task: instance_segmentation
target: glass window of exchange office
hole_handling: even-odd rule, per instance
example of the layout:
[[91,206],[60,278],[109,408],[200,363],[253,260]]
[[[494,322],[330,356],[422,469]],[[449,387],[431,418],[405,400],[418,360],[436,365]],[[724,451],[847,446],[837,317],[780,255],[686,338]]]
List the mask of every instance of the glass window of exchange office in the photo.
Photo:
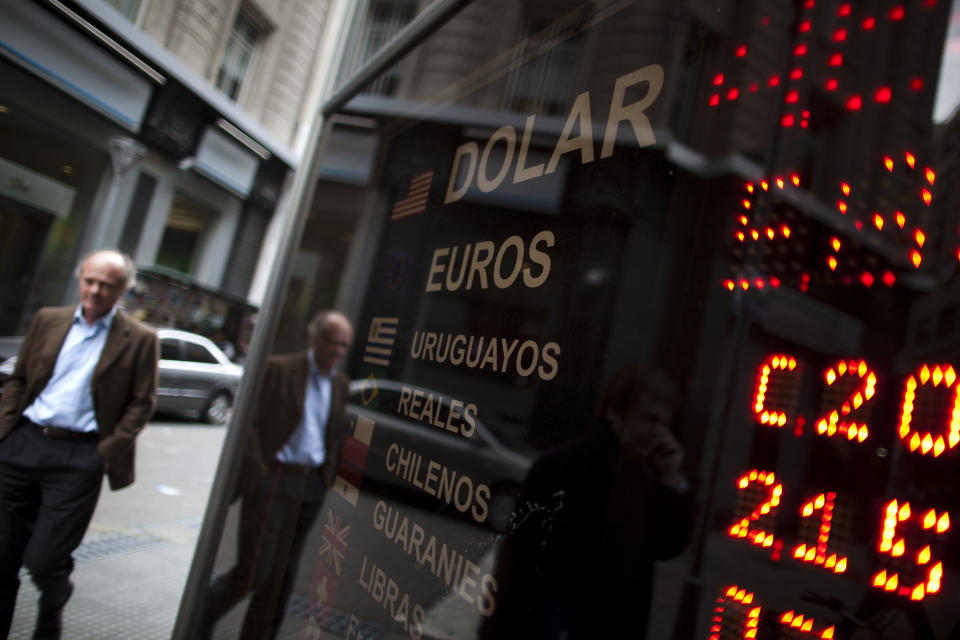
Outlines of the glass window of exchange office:
[[[475,0],[409,26],[416,43],[366,67],[329,107],[309,188],[289,236],[289,259],[277,273],[275,309],[263,309],[252,354],[179,620],[182,631],[222,638],[274,631],[291,638],[530,638],[824,639],[881,638],[947,640],[960,634],[960,379],[960,208],[955,79],[948,76],[951,5],[946,0],[713,2]],[[297,489],[280,470],[300,413],[319,396],[328,420],[322,470],[303,468]],[[335,306],[353,323],[352,346],[317,393],[304,350],[343,352],[344,326],[330,318],[307,333],[314,310]],[[372,90],[386,73],[392,90]]]

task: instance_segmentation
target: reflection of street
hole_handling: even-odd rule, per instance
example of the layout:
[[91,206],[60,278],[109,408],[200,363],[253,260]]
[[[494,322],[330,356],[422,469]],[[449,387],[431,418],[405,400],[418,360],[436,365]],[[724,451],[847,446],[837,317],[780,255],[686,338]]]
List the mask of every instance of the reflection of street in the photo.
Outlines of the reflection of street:
[[[75,592],[65,611],[64,637],[96,640],[170,637],[226,428],[185,422],[157,421],[149,424],[137,441],[137,479],[132,487],[113,493],[104,485],[95,515],[83,543],[76,553]],[[24,575],[11,634],[13,640],[29,638],[33,628],[36,605],[36,592],[28,576]]]
[[[409,520],[408,536],[414,524],[449,548],[477,565],[479,576],[493,571],[496,534],[487,527],[475,524],[450,510],[426,509],[386,495],[361,490],[356,507],[348,510],[335,492],[329,492],[320,519],[308,538],[288,611],[279,636],[282,640],[302,637],[314,597],[314,568],[323,563],[324,525],[327,521],[328,507],[348,518],[349,533],[344,539],[346,544],[333,605],[334,614],[324,634],[328,639],[346,636],[352,614],[354,627],[366,638],[388,639],[410,637],[403,629],[402,600],[407,595],[409,607],[406,619],[413,623],[413,608],[418,605],[424,610],[422,626],[423,636],[437,639],[473,637],[481,617],[477,605],[468,603],[458,590],[451,587],[429,570],[428,563],[420,564],[409,546],[398,540],[398,526],[391,528],[394,538],[388,538],[384,527],[377,529],[374,519],[378,504]],[[247,602],[243,601],[219,622],[214,633],[215,640],[224,640],[237,637]],[[383,597],[377,598],[371,576],[376,572],[396,584],[398,591],[392,602]],[[232,545],[224,545],[219,552],[218,563],[233,557]],[[233,530],[236,526],[237,509],[235,505],[228,516],[226,530]]]
[[[382,495],[363,492],[353,515],[353,532],[349,541],[334,607],[351,613],[363,622],[372,622],[384,629],[384,638],[410,636],[404,633],[402,621],[392,620],[391,610],[399,614],[404,593],[409,596],[410,618],[413,622],[413,607],[418,603],[425,612],[422,628],[424,636],[434,638],[472,638],[480,618],[477,605],[468,603],[452,583],[448,586],[441,571],[439,576],[432,572],[428,561],[420,562],[414,545],[410,544],[415,526],[422,528],[425,539],[419,550],[425,550],[431,537],[435,536],[438,544],[463,555],[463,566],[468,559],[481,568],[474,576],[479,584],[482,574],[491,573],[494,560],[489,552],[494,546],[495,532],[461,517],[451,509],[426,509]],[[379,573],[397,585],[400,594],[396,605],[390,604],[385,596],[378,599],[375,574]],[[381,506],[396,512],[398,519],[393,527],[375,520],[378,505],[382,501]],[[469,598],[476,600],[477,588],[474,584],[461,587]],[[404,517],[410,523],[409,538],[401,535]],[[302,575],[298,584],[309,588]]]
[[[478,567],[471,575],[478,583],[494,570],[500,537],[495,531],[447,511],[443,513],[371,492],[362,492],[354,513],[335,601],[332,622],[325,636],[330,639],[362,636],[355,634],[346,636],[352,613],[354,626],[366,640],[404,640],[416,635],[404,631],[403,620],[390,616],[391,603],[396,614],[404,595],[409,596],[410,612],[416,603],[422,606],[425,613],[421,627],[422,638],[433,640],[454,640],[475,638],[482,619],[480,608],[487,603],[476,597],[479,589],[469,581],[450,587],[430,570],[429,562],[420,563],[412,552],[413,524],[419,525],[425,533],[421,549],[426,549],[430,535],[464,555],[464,567],[468,559]],[[669,638],[677,611],[680,583],[687,567],[687,559],[660,563],[648,638]],[[320,532],[314,531],[310,538],[297,581],[292,607],[300,606],[299,616],[306,616],[312,581],[308,558],[319,558]],[[374,515],[379,501],[408,518],[412,525],[405,540],[400,540],[401,525],[396,525],[391,539],[386,532],[387,527],[377,531]],[[371,568],[374,563],[387,579],[397,583],[397,595],[392,604],[387,597],[376,598],[377,588],[371,584]],[[288,618],[279,637],[284,640],[311,636],[302,634],[305,623],[302,617],[296,620]],[[237,635],[223,626],[214,640],[227,640]],[[242,615],[235,613],[233,625],[238,625]],[[328,504],[335,504],[336,498],[328,493]],[[368,560],[365,573],[363,567],[364,556]]]

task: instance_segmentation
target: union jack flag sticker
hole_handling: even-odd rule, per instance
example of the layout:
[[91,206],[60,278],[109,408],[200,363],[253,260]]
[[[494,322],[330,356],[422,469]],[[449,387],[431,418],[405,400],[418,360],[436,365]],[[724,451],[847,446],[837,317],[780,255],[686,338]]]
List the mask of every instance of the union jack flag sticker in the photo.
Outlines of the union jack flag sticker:
[[332,568],[338,577],[342,575],[342,563],[347,547],[347,539],[351,530],[351,525],[343,523],[342,517],[327,508],[327,520],[322,529],[322,541],[318,553],[328,567]]

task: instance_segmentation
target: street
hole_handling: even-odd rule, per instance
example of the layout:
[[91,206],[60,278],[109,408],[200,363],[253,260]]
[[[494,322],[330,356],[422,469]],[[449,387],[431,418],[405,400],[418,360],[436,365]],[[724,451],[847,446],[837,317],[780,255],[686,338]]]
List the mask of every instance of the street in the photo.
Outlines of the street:
[[[225,428],[193,423],[158,415],[145,429],[137,441],[137,477],[134,485],[118,492],[110,491],[105,481],[93,520],[82,545],[75,554],[74,594],[66,608],[64,618],[64,637],[79,640],[127,640],[131,638],[158,639],[170,637],[225,433]],[[28,576],[24,573],[10,637],[14,640],[31,638],[36,608],[36,592]]]

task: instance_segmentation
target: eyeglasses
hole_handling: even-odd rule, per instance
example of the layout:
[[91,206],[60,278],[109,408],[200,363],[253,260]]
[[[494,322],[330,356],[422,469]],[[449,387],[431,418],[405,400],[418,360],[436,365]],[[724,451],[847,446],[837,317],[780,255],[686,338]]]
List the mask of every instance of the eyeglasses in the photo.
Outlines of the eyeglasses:
[[322,342],[329,345],[340,347],[345,349],[349,349],[351,345],[351,341],[335,340],[327,337],[322,334],[319,337]]

